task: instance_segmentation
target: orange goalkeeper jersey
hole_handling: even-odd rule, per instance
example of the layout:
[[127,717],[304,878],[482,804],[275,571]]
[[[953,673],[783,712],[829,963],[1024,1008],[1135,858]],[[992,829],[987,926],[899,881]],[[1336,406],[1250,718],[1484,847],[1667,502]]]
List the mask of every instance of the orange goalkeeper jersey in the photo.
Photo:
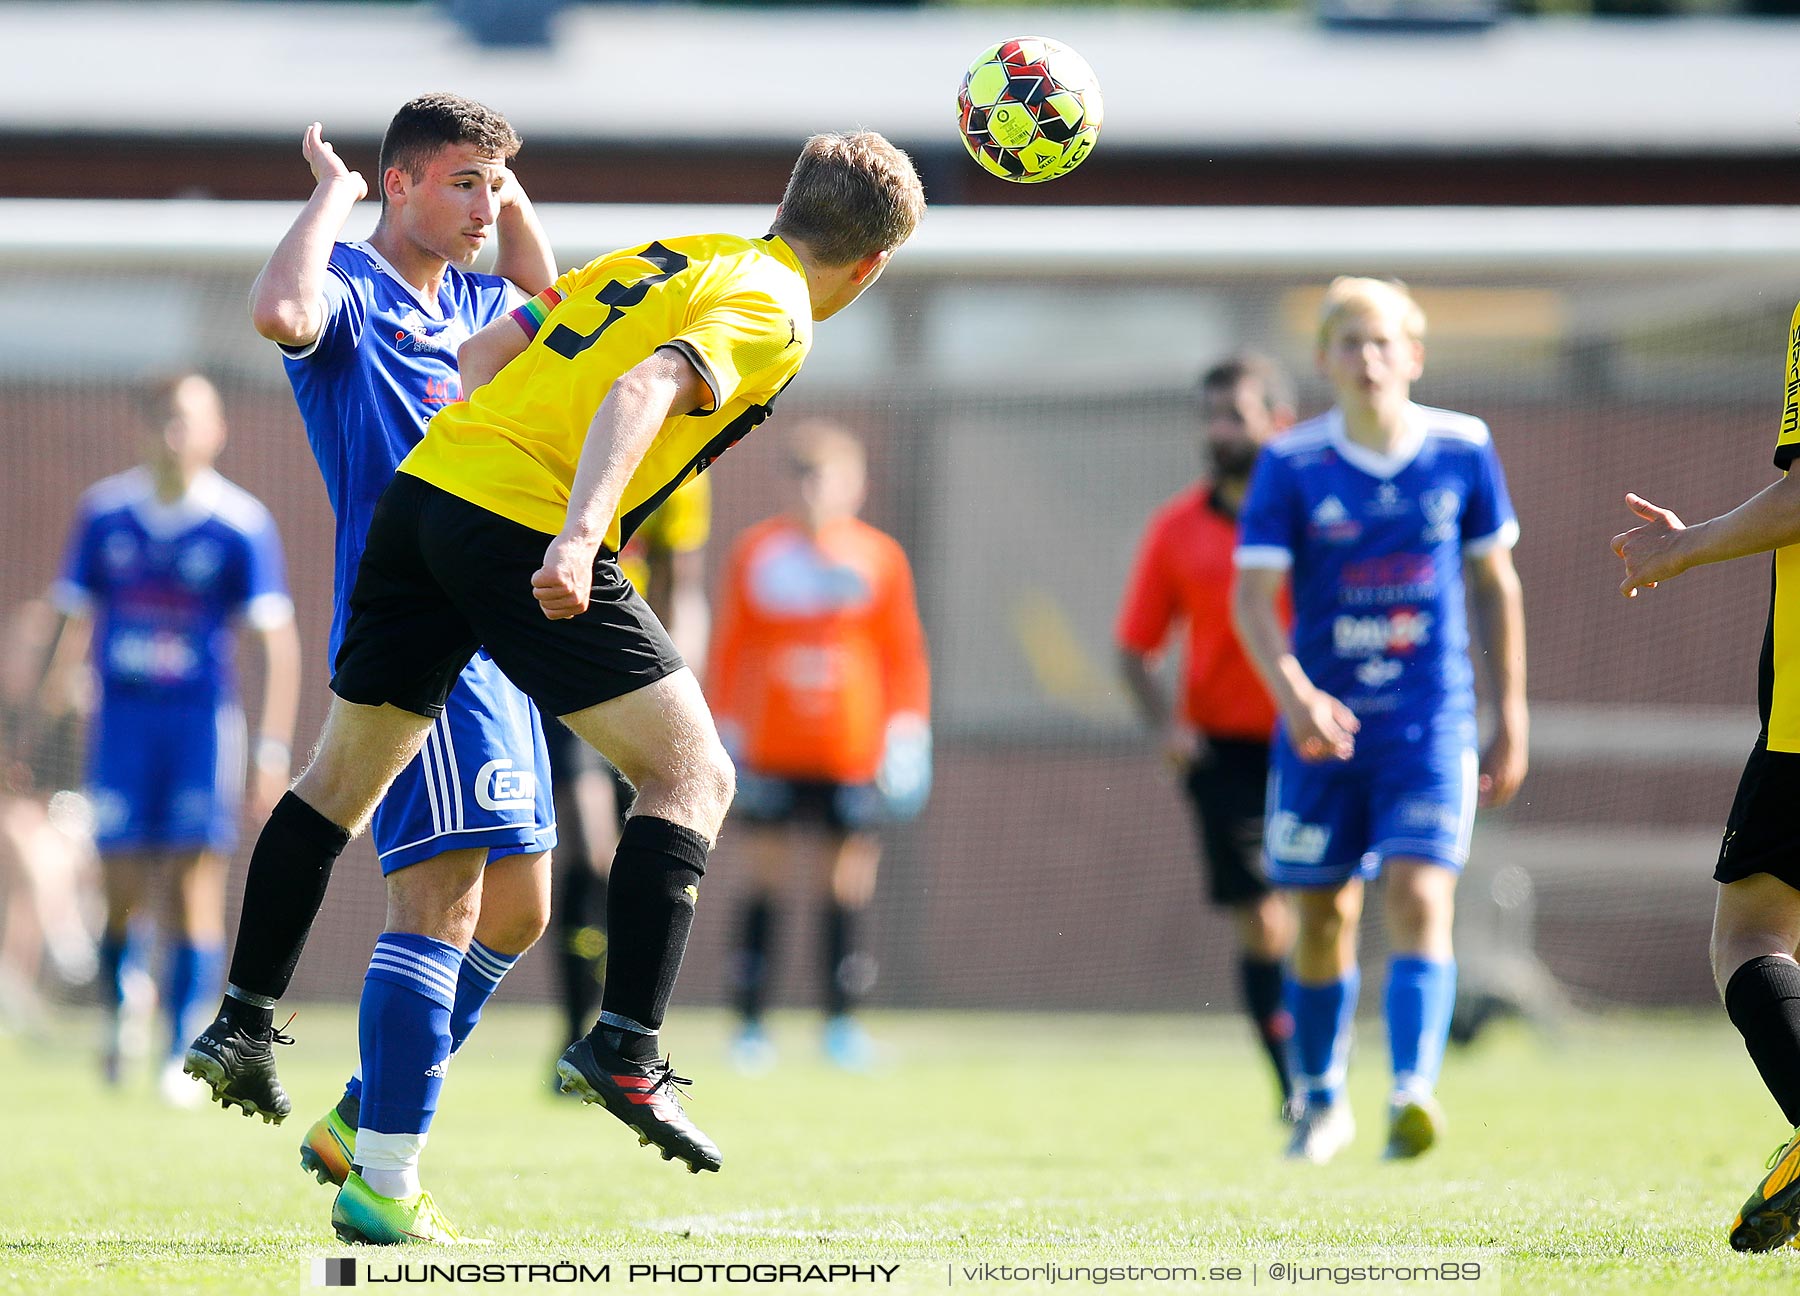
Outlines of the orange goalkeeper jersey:
[[887,723],[899,713],[929,716],[929,671],[925,638],[916,607],[910,565],[896,540],[853,517],[828,524],[815,540],[798,522],[784,517],[763,522],[742,534],[729,558],[710,657],[709,700],[721,726],[735,728],[742,740],[741,757],[756,773],[856,784],[873,780],[880,766]]

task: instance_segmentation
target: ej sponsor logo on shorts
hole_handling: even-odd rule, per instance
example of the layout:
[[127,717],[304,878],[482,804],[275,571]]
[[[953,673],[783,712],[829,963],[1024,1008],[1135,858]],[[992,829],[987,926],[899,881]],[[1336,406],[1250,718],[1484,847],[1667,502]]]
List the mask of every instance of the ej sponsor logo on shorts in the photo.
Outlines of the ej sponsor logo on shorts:
[[1268,851],[1271,858],[1284,863],[1297,864],[1317,864],[1323,861],[1330,840],[1331,830],[1328,826],[1302,822],[1291,811],[1279,811],[1270,817],[1267,835]]
[[490,811],[529,809],[535,804],[535,773],[528,769],[515,769],[511,758],[499,758],[489,761],[480,767],[475,780],[475,794],[477,802],[483,809]]

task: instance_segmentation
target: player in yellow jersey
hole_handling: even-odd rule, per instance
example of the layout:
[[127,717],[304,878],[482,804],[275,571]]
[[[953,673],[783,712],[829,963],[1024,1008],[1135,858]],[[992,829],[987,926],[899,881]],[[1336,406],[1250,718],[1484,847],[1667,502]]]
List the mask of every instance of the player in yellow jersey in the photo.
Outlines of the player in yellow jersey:
[[[658,1055],[658,1034],[688,938],[704,864],[733,793],[734,774],[697,683],[655,615],[619,572],[616,555],[660,502],[759,424],[807,356],[814,323],[836,314],[873,283],[923,215],[924,194],[909,158],[877,134],[819,134],[806,142],[766,237],[713,234],[664,239],[601,257],[467,340],[458,353],[465,399],[438,412],[377,505],[353,592],[320,747],[292,792],[317,822],[307,832],[265,832],[258,845],[298,870],[319,869],[365,824],[391,779],[419,750],[459,669],[481,648],[520,689],[618,767],[638,791],[610,871],[608,975],[598,1025],[558,1062],[562,1082],[695,1171],[720,1167],[719,1151],[680,1108],[672,1066]],[[445,877],[439,900],[447,912],[476,903],[481,873]],[[512,785],[497,769],[486,785],[502,800]]]
[[1766,1251],[1800,1240],[1800,964],[1800,839],[1793,822],[1793,803],[1800,784],[1800,478],[1791,471],[1800,455],[1800,313],[1797,307],[1790,324],[1783,413],[1773,462],[1784,476],[1731,511],[1689,527],[1677,515],[1632,494],[1625,501],[1644,523],[1613,538],[1613,548],[1626,565],[1620,592],[1630,598],[1693,567],[1773,551],[1771,611],[1759,665],[1759,706],[1762,723],[1729,815],[1714,875],[1718,888],[1711,940],[1711,966],[1728,1015],[1741,1034],[1764,1082],[1793,1130],[1734,1221],[1728,1237],[1739,1251]]

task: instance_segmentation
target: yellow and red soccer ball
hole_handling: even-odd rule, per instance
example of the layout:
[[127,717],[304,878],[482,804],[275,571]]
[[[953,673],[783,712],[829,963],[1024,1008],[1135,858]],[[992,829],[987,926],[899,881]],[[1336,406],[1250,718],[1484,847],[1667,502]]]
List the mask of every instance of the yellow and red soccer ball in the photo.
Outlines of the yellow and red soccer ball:
[[963,78],[958,97],[958,130],[971,157],[987,171],[1010,182],[1035,183],[1054,179],[1074,169],[1091,152],[1102,123],[1103,101],[1096,77],[1087,62],[1072,49],[1048,38],[1027,36],[1001,42],[978,56]]

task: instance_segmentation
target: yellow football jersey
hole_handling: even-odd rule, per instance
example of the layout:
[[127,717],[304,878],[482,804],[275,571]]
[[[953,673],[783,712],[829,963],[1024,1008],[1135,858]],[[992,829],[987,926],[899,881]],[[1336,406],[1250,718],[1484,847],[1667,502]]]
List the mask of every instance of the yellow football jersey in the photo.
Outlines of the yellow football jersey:
[[[1800,752],[1800,544],[1775,549],[1771,609],[1759,671],[1759,696],[1768,749],[1781,752]],[[1800,305],[1790,321],[1784,383],[1784,404],[1773,462],[1785,473],[1792,470],[1800,450]]]
[[400,469],[499,515],[553,536],[564,526],[572,481],[591,422],[614,381],[661,346],[675,346],[692,362],[714,395],[711,408],[666,420],[629,482],[603,543],[613,555],[663,500],[766,418],[774,398],[799,370],[812,342],[811,303],[802,265],[782,239],[712,234],[668,239],[608,254],[567,275],[512,316],[532,340],[494,379],[436,415]]

